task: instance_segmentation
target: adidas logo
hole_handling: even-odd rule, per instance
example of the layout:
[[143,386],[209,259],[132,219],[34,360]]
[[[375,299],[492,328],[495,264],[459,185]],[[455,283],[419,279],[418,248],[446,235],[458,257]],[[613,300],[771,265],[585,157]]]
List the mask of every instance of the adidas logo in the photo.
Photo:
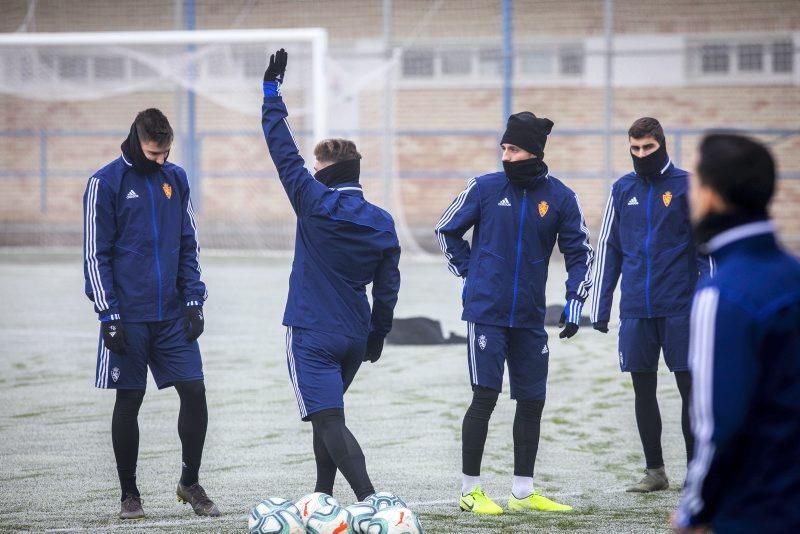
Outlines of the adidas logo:
[[139,196],[135,191],[131,189],[127,195],[126,198],[129,199],[139,198]]
[[634,197],[630,199],[627,204],[628,206],[632,206],[639,205],[638,201],[636,197]]
[[507,197],[503,199],[498,203],[498,206],[503,206],[510,207],[511,205]]
[[549,349],[548,348],[546,344],[542,349],[541,354],[547,354],[549,353]]

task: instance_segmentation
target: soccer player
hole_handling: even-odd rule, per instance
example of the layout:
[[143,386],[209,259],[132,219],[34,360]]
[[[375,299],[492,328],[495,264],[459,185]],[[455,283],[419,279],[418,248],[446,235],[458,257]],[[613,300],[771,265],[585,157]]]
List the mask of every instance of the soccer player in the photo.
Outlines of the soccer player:
[[203,303],[207,294],[201,275],[196,227],[187,176],[182,168],[167,161],[173,137],[173,130],[161,110],[150,108],[137,115],[121,148],[123,154],[90,177],[84,197],[84,269],[86,294],[93,303],[101,323],[96,372],[96,387],[117,390],[112,422],[112,441],[121,488],[121,519],[137,519],[145,516],[136,482],[136,470],[139,442],[138,413],[145,394],[148,366],[159,389],[174,386],[180,398],[178,431],[182,446],[182,473],[176,489],[179,500],[190,503],[197,515],[218,516],[219,511],[200,485],[198,478],[208,419],[202,362],[197,339],[204,329]]
[[717,268],[714,278],[702,280],[695,295],[691,316],[690,359],[693,380],[692,401],[692,427],[696,442],[696,453],[689,467],[686,486],[673,523],[679,531],[749,532],[800,533],[800,341],[800,262],[780,247],[767,209],[775,188],[775,164],[769,152],[762,144],[738,135],[708,135],[700,144],[697,168],[691,179],[691,213],[698,241],[711,254]]
[[613,295],[618,279],[622,276],[618,354],[621,371],[630,372],[634,391],[636,420],[646,462],[645,477],[627,488],[627,492],[649,492],[668,489],[669,485],[662,456],[661,439],[662,426],[656,394],[659,353],[663,350],[665,363],[674,375],[682,401],[682,426],[687,458],[691,458],[693,448],[688,409],[691,381],[687,360],[691,300],[700,272],[708,272],[708,260],[697,252],[692,236],[688,210],[688,173],[674,166],[667,152],[663,128],[655,118],[644,117],[634,121],[628,132],[634,171],[618,179],[613,185],[605,211],[599,239],[590,316],[594,329],[607,334]]
[[[549,260],[556,241],[565,259],[568,276],[566,283],[566,303],[559,338],[571,338],[578,330],[581,308],[591,284],[590,272],[593,256],[589,235],[576,194],[551,174],[543,160],[545,143],[554,123],[528,112],[510,115],[501,143],[504,172],[497,172],[473,178],[445,211],[435,229],[438,242],[448,261],[450,271],[463,279],[463,318],[468,324],[468,365],[473,396],[462,425],[462,472],[461,509],[478,514],[500,514],[504,511],[480,487],[480,468],[490,419],[501,390],[505,361],[508,365],[511,398],[516,400],[516,411],[513,424],[514,472],[508,510],[569,511],[571,507],[553,501],[534,491],[533,475],[545,399],[549,352],[544,324],[546,306],[545,291]],[[471,245],[462,237],[470,227],[473,231]]]
[[[272,55],[264,77],[263,90],[262,125],[269,152],[297,219],[295,251],[283,324],[287,326],[286,343],[288,369],[302,421],[311,421],[317,474],[315,491],[332,495],[337,468],[343,474],[360,502],[374,493],[361,447],[345,424],[343,395],[353,380],[362,361],[376,362],[381,356],[385,337],[390,331],[400,283],[399,268],[400,247],[392,218],[388,213],[365,200],[359,180],[361,157],[352,141],[328,138],[315,146],[314,176],[307,171],[286,119],[288,113],[280,92],[287,63],[287,53],[282,49]],[[371,311],[365,287],[372,282],[373,305]]]

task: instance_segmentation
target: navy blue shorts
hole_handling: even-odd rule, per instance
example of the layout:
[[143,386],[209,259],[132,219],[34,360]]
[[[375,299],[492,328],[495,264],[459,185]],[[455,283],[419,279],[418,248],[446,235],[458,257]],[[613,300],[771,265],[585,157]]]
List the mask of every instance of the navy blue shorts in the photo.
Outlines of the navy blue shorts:
[[321,332],[299,327],[288,326],[286,336],[287,364],[302,421],[307,421],[313,413],[332,408],[344,408],[343,395],[353,380],[362,362],[366,352],[366,338],[352,338],[344,335]]
[[502,391],[502,386],[505,361],[508,366],[511,398],[522,400],[545,400],[549,360],[548,337],[544,328],[536,329],[511,328],[479,324],[468,322],[468,364],[472,386],[481,386],[497,391]]
[[689,370],[688,361],[689,333],[690,329],[690,315],[655,318],[634,318],[622,319],[619,334],[619,358],[621,372],[654,372],[658,370],[659,355],[663,348],[664,359],[669,370],[673,372]]
[[104,346],[101,328],[96,369],[96,387],[114,389],[145,389],[147,382],[147,371],[148,365],[159,390],[171,386],[174,382],[202,380],[204,377],[198,341],[189,342],[186,337],[185,326],[185,319],[181,317],[173,320],[142,323],[124,323],[125,332],[127,341],[126,354],[120,355],[113,353]]

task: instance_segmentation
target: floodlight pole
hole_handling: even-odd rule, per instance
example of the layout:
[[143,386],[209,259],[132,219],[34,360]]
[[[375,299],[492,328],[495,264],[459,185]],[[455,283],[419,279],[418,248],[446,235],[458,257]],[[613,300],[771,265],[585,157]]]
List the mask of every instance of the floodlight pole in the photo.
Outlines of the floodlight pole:
[[394,166],[394,93],[393,95],[395,68],[392,46],[393,34],[393,0],[383,0],[383,38],[384,60],[393,66],[386,70],[384,89],[383,149],[382,168],[384,208],[391,212],[393,202],[392,185]]
[[614,27],[614,0],[605,0],[604,32],[605,40],[605,78],[604,111],[604,187],[607,192],[614,177],[613,152],[613,121],[614,99],[613,74],[613,65],[614,53],[613,49]]
[[[513,5],[513,0],[502,0],[501,10],[502,28],[503,87],[502,90],[502,116],[499,131],[503,131],[507,118],[512,114],[513,100],[513,27],[512,23]],[[498,170],[502,169],[501,159],[502,153],[498,145],[497,150],[498,158]]]

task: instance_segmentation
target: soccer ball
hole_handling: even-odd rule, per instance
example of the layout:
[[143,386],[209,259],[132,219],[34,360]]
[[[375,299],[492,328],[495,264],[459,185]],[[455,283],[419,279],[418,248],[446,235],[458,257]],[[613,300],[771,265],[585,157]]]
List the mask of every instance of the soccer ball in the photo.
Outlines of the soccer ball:
[[405,507],[396,506],[384,509],[375,514],[369,524],[367,534],[421,534],[423,531],[418,518],[411,510]]
[[304,523],[307,524],[309,518],[315,511],[324,506],[338,506],[339,504],[334,497],[327,494],[318,492],[305,495],[295,502],[295,506],[297,507],[300,516]]
[[295,513],[289,509],[285,508],[279,508],[265,514],[258,519],[254,526],[250,527],[250,534],[305,534],[306,530],[302,519]]
[[262,517],[275,510],[284,509],[288,510],[299,516],[299,511],[295,506],[293,502],[277,497],[272,497],[264,500],[259,503],[252,509],[248,519],[248,528],[252,531],[258,522]]
[[360,534],[367,534],[367,530],[369,522],[377,511],[377,509],[373,506],[364,502],[358,502],[347,507],[346,510],[351,513],[353,520],[352,522],[354,531]]
[[318,509],[310,515],[306,524],[307,534],[355,534],[353,527],[353,518],[349,511],[337,505],[328,505]]
[[365,499],[363,502],[372,506],[378,511],[380,511],[386,508],[398,506],[402,507],[406,507],[405,502],[397,496],[387,492],[378,492]]

